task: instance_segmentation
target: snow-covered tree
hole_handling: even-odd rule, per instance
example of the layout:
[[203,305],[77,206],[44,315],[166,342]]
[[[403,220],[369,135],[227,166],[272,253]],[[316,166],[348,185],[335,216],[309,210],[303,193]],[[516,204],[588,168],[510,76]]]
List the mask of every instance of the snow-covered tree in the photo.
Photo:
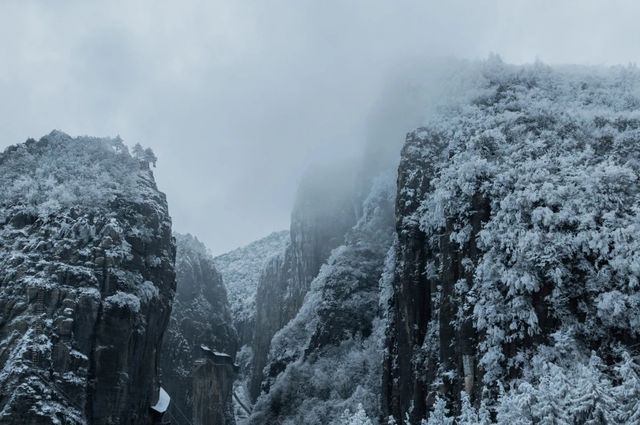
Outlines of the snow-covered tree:
[[341,418],[341,425],[373,425],[373,424],[367,415],[361,403],[359,403],[354,413],[348,409],[345,410]]
[[433,408],[427,420],[422,422],[425,425],[453,425],[454,421],[454,418],[449,416],[449,410],[446,405],[446,401],[442,398],[438,396],[435,401]]
[[620,364],[616,366],[616,371],[619,375],[620,385],[615,388],[615,393],[617,404],[617,408],[615,414],[617,421],[622,424],[631,424],[640,423],[640,367],[629,354],[626,350],[623,354],[623,358]]
[[478,425],[479,421],[478,412],[471,404],[469,397],[467,393],[463,391],[461,394],[461,404],[460,413],[457,417],[456,422],[457,425]]
[[155,168],[157,162],[157,158],[155,154],[151,148],[144,148],[137,142],[132,149],[132,156],[142,163],[152,164]]
[[532,415],[536,419],[535,423],[542,425],[570,425],[567,402],[567,396],[569,392],[567,381],[561,368],[549,363],[547,373],[543,376],[535,394],[535,401],[531,407]]
[[130,156],[126,147],[120,139],[115,139],[84,137],[73,138],[59,131],[54,131],[39,140],[9,147],[0,155],[2,164],[0,171],[0,208],[20,206],[23,211],[40,216],[47,216],[67,207],[79,204],[104,205],[116,198],[128,195],[138,186],[136,179],[140,171],[138,162]]
[[493,423],[491,419],[491,414],[489,410],[486,405],[486,400],[482,400],[480,407],[478,410],[478,425],[489,425]]
[[144,149],[140,143],[136,143],[132,149],[132,153],[133,157],[142,162],[145,158],[145,151]]
[[615,418],[614,413],[615,400],[613,398],[613,391],[609,381],[599,370],[602,367],[600,359],[593,355],[588,365],[579,365],[578,379],[575,385],[572,389],[573,396],[570,402],[570,406],[573,413],[575,424],[596,425],[605,425],[613,422]]
[[532,406],[535,400],[535,388],[527,382],[523,382],[518,387],[508,391],[502,391],[498,402],[498,406],[496,410],[497,416],[497,424],[502,425],[531,425],[534,423],[532,415]]
[[155,154],[151,148],[147,148],[144,150],[144,154],[145,160],[152,164],[154,168],[156,167],[157,159],[156,155]]

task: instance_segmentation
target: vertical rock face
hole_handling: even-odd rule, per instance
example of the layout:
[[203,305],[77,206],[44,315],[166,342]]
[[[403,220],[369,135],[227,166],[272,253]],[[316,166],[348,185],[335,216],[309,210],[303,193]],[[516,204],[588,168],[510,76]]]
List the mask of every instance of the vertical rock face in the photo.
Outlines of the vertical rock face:
[[275,256],[282,253],[289,241],[289,231],[279,231],[271,234],[244,247],[239,248],[214,258],[215,266],[222,276],[227,292],[234,324],[238,333],[239,343],[241,347],[251,342],[255,325],[255,300],[259,278],[269,260]]
[[281,254],[289,243],[289,231],[280,231],[271,234],[244,247],[239,248],[219,256],[214,259],[216,266],[222,275],[229,294],[229,300],[234,324],[238,332],[240,350],[237,355],[236,360],[239,364],[239,372],[234,386],[235,398],[235,412],[236,420],[241,423],[247,417],[249,400],[247,383],[251,376],[252,351],[251,346],[254,337],[256,306],[256,296],[259,279],[266,267],[273,258]]
[[225,354],[212,351],[207,347],[202,347],[201,356],[195,363],[193,374],[192,392],[193,396],[193,425],[235,425],[234,415],[231,401],[236,369],[231,356]]
[[[640,101],[636,95],[640,80],[637,70],[619,69],[608,74],[591,70],[559,72],[542,66],[520,68],[491,64],[485,70],[486,85],[472,102],[438,116],[432,125],[408,134],[399,168],[396,219],[397,246],[383,385],[383,414],[393,416],[398,423],[419,423],[434,408],[434,415],[477,415],[506,424],[520,419],[534,424],[552,419],[567,423],[628,423],[629,414],[617,412],[613,400],[625,404],[624,389],[611,384],[631,379],[637,385],[636,375],[621,372],[620,366],[638,353],[637,331],[628,326],[639,316],[622,306],[634,305],[638,295],[634,265],[639,239],[637,235],[639,160],[637,109]],[[577,407],[596,392],[602,396],[587,407]]]
[[165,196],[157,190],[149,165],[132,158],[119,139],[72,138],[60,132],[54,132],[40,140],[10,147],[0,157],[0,296],[0,422],[4,424],[82,424],[145,423],[150,407],[158,398],[158,363],[161,340],[168,322],[175,285],[174,264],[175,250]]
[[172,397],[172,405],[170,409],[174,422],[179,424],[191,422],[224,425],[233,424],[232,403],[233,376],[215,380],[215,386],[207,391],[215,391],[218,396],[221,410],[214,418],[204,418],[207,422],[194,422],[193,411],[203,412],[204,407],[197,403],[207,403],[206,394],[194,394],[193,388],[202,389],[203,382],[219,372],[195,364],[202,356],[204,345],[218,352],[229,354],[231,364],[238,348],[237,334],[233,325],[225,288],[221,276],[216,269],[212,258],[204,245],[193,236],[177,234],[176,275],[177,290],[169,325],[164,341],[161,362],[162,385]]
[[[436,174],[438,161],[443,158],[437,135],[432,139],[424,138],[425,132],[419,131],[408,134],[398,173],[398,195],[396,203],[396,225],[398,242],[395,255],[396,260],[393,297],[391,307],[391,329],[388,336],[389,354],[385,371],[383,409],[399,419],[409,410],[417,422],[426,415],[430,382],[436,382],[438,367],[456,371],[458,378],[454,383],[446,379],[440,383],[442,391],[448,384],[456,387],[449,392],[459,394],[463,389],[470,394],[479,387],[473,385],[476,364],[474,355],[476,336],[467,311],[462,327],[455,326],[460,301],[456,298],[455,285],[461,279],[471,286],[473,278],[472,271],[463,262],[476,263],[478,254],[475,241],[482,224],[489,217],[489,203],[479,195],[474,196],[471,214],[468,218],[470,236],[464,244],[458,245],[450,240],[454,223],[447,223],[442,234],[437,236],[436,247],[430,246],[426,232],[422,229],[419,217],[421,202],[434,189],[431,184]],[[467,354],[470,359],[471,374],[464,366]],[[462,386],[463,378],[469,374],[468,385]]]
[[254,407],[250,424],[339,424],[345,410],[355,410],[363,405],[370,416],[376,418],[379,413],[380,382],[384,331],[384,322],[379,305],[381,276],[385,267],[385,256],[391,244],[393,231],[393,202],[395,187],[392,175],[388,174],[375,180],[363,206],[361,216],[356,224],[347,234],[344,243],[333,252],[314,280],[299,312],[272,340],[264,386],[269,391],[261,395]]
[[290,242],[282,255],[272,259],[265,269],[259,281],[256,297],[256,326],[252,343],[253,357],[251,366],[252,372],[249,388],[250,397],[254,400],[260,395],[263,379],[263,369],[267,363],[267,358],[272,336],[296,315],[313,280],[333,249],[343,243],[345,234],[355,223],[357,202],[354,202],[354,180],[351,167],[343,167],[320,170],[308,175],[301,184],[292,216],[290,234]]

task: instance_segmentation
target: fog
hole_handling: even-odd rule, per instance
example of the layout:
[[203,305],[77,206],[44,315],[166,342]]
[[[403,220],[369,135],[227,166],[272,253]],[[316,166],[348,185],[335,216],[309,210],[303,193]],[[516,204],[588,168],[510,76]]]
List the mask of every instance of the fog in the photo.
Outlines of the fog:
[[159,159],[156,175],[160,188],[167,193],[176,231],[195,233],[216,255],[287,226],[298,182],[309,164],[358,157],[368,139],[400,146],[405,133],[420,122],[422,97],[402,98],[423,75],[428,79],[430,61],[445,57],[483,59],[493,52],[512,64],[541,60],[547,63],[622,64],[639,61],[637,18],[640,6],[633,1],[347,1],[148,1],[131,2],[39,1],[28,2],[8,1],[0,4],[0,148],[60,129],[72,135],[121,136],[130,146],[137,142],[154,149]]

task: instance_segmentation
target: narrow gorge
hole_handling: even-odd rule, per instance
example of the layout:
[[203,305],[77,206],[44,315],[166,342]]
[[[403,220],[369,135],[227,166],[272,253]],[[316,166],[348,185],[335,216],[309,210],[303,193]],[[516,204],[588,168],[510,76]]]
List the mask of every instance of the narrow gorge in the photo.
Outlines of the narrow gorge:
[[[158,190],[151,167],[157,159],[151,149],[129,148],[118,138],[71,137],[60,131],[5,149],[0,161],[0,425],[62,424],[285,425],[385,425],[640,424],[640,189],[640,72],[634,67],[553,67],[538,63],[516,67],[493,57],[480,62],[456,62],[437,88],[448,95],[429,100],[434,88],[415,84],[414,100],[396,110],[380,109],[360,156],[307,166],[291,209],[290,226],[229,252],[213,255],[197,235],[174,232],[165,195]],[[420,116],[420,124],[405,129],[410,117]],[[390,98],[406,96],[405,86]]]

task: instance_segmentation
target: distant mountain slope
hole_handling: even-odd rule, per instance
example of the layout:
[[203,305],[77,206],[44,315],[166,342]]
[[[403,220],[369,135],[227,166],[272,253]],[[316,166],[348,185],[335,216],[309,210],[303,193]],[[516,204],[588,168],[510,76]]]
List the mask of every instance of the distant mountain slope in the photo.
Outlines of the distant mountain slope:
[[294,317],[302,305],[311,283],[329,257],[332,250],[343,243],[345,235],[353,226],[357,219],[357,210],[358,202],[354,199],[357,195],[354,163],[345,162],[339,164],[319,166],[308,171],[307,175],[302,179],[291,216],[290,242],[282,253],[271,260],[260,277],[256,297],[256,322],[254,336],[252,340],[251,378],[249,384],[249,393],[252,400],[256,399],[264,389],[264,369],[267,364],[272,337]]
[[272,339],[262,387],[265,391],[257,400],[249,423],[257,425],[266,424],[294,424],[301,425],[324,424],[342,425],[344,412],[364,407],[361,415],[376,418],[379,414],[379,403],[385,328],[384,310],[386,299],[380,305],[381,285],[386,288],[391,282],[381,279],[386,266],[394,263],[384,260],[393,240],[393,204],[395,193],[395,173],[389,172],[375,178],[363,203],[359,220],[346,235],[343,244],[334,249],[311,284],[299,312]]
[[175,248],[171,234],[171,222],[165,197],[157,188],[148,164],[131,156],[120,139],[74,138],[55,130],[43,138],[7,148],[0,156],[0,312],[0,424],[83,424],[144,423],[150,408],[158,399],[158,360],[161,338],[167,325],[175,286],[174,262]]
[[213,259],[216,267],[222,277],[227,290],[232,316],[240,337],[240,344],[244,345],[250,341],[251,337],[255,312],[255,298],[259,277],[269,259],[284,251],[289,239],[289,231],[285,230],[271,233],[271,234],[248,245],[218,256]]

